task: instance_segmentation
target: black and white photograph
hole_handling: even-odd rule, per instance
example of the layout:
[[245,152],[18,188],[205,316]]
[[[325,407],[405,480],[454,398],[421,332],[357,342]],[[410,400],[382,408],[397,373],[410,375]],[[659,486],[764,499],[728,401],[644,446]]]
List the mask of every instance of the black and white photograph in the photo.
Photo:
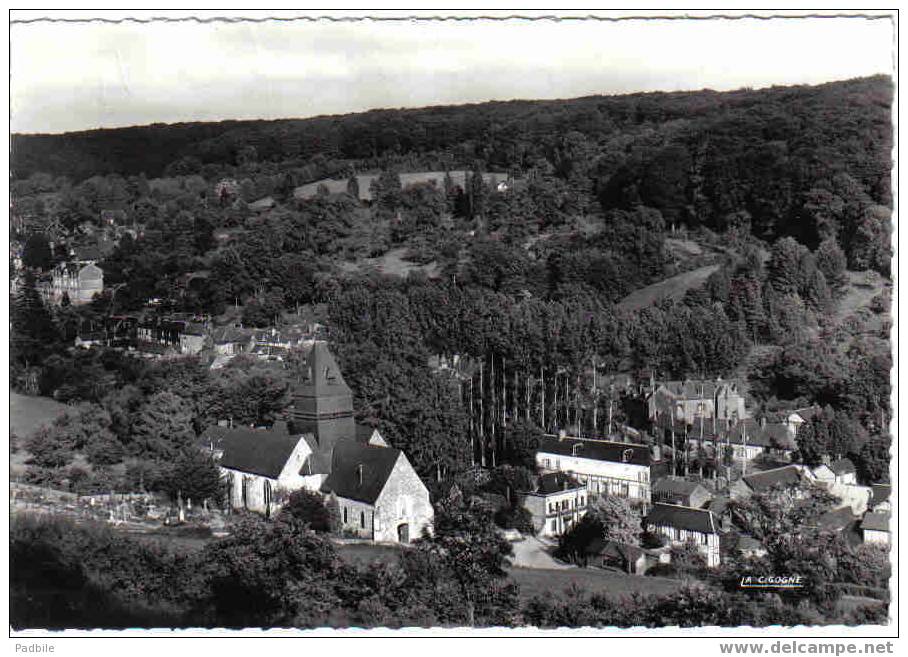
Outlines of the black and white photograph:
[[676,650],[645,637],[702,637],[707,654],[790,653],[892,654],[898,632],[897,295],[897,10],[499,10],[9,10],[9,653],[54,652],[100,655],[76,636],[282,636],[639,637],[646,651]]

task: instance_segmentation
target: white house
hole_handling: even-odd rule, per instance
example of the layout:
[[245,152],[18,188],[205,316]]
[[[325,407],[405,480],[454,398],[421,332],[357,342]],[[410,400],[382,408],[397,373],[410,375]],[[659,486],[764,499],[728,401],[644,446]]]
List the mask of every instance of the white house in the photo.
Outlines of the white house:
[[860,528],[862,531],[864,542],[878,544],[887,546],[891,544],[890,521],[890,513],[886,512],[869,512],[864,515]]
[[720,540],[718,524],[712,512],[702,509],[660,503],[654,505],[644,520],[644,527],[648,532],[663,535],[675,545],[690,541],[694,542],[703,554],[709,567],[719,566],[720,560]]
[[698,380],[666,381],[653,385],[653,389],[647,400],[649,418],[654,420],[658,417],[671,415],[675,420],[691,424],[698,418],[716,418],[720,420],[736,421],[747,417],[744,396],[736,381],[715,380]]
[[855,464],[847,458],[842,458],[827,464],[821,464],[813,469],[813,473],[817,481],[824,484],[857,485]]
[[550,472],[539,477],[532,490],[520,492],[518,496],[522,504],[531,514],[533,525],[539,535],[549,537],[559,536],[568,530],[586,514],[589,494],[586,486],[570,475],[557,472]]
[[660,458],[657,448],[639,444],[579,439],[561,436],[544,438],[536,452],[535,460],[538,468],[543,472],[562,472],[572,474],[592,495],[607,494],[640,501],[645,504],[650,504],[653,481],[668,473],[668,462]]

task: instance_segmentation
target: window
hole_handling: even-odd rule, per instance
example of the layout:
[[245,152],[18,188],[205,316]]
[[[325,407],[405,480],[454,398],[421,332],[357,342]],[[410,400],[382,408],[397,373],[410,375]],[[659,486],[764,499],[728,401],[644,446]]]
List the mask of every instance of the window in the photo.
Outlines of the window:
[[544,461],[544,467],[548,469],[551,468],[551,461],[549,458],[545,458]]
[[348,511],[347,507],[343,507],[343,522],[345,525],[348,521]]
[[581,507],[584,506],[585,502],[584,500],[584,496],[581,495],[579,499],[579,504]]
[[557,520],[554,520],[554,518],[551,522],[551,531],[553,532],[557,532]]
[[363,530],[365,527],[365,516],[364,511],[361,511],[360,516],[360,525]]

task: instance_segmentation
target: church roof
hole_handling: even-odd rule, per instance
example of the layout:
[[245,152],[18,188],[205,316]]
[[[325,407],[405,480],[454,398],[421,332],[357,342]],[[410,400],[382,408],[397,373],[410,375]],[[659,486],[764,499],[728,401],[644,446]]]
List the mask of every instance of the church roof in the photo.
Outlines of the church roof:
[[287,430],[286,423],[267,429],[238,428],[222,434],[221,439],[223,454],[220,464],[222,467],[275,479],[279,476],[294,450],[302,437],[298,435],[291,435]]
[[333,493],[338,496],[371,504],[375,503],[384,488],[401,452],[395,448],[366,445],[350,440],[344,440],[337,443],[334,447],[332,459],[332,471],[322,486],[322,492]]
[[297,380],[294,385],[294,393],[299,396],[312,397],[326,397],[349,396],[353,394],[344,380],[338,365],[328,348],[327,342],[323,340],[318,340],[313,342],[305,356]]

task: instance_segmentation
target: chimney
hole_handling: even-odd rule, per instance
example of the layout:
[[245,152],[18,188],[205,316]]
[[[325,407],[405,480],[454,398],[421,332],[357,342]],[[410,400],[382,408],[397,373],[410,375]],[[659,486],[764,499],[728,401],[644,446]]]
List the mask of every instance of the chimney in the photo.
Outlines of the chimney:
[[656,462],[657,461],[661,460],[661,446],[657,444],[653,444],[651,449],[653,458]]
[[357,467],[358,486],[362,486],[363,484],[364,465],[362,464],[358,464]]
[[559,441],[563,441],[567,436],[567,432],[563,429],[559,429],[558,434],[558,439]]

